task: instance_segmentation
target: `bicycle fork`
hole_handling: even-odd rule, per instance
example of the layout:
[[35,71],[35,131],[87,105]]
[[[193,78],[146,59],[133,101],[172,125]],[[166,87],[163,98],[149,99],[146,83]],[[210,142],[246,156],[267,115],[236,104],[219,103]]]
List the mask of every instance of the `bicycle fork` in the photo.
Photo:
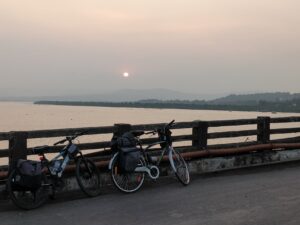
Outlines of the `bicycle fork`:
[[173,154],[174,150],[173,147],[168,147],[168,156],[170,164],[172,168],[175,173],[177,172],[177,169],[174,163]]

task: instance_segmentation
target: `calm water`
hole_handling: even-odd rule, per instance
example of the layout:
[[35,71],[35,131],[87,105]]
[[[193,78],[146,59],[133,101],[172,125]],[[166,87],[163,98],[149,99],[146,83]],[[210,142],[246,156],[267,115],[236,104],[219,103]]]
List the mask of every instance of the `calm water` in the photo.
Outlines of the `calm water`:
[[[96,107],[62,106],[35,105],[31,103],[15,102],[0,102],[0,132],[33,130],[82,127],[110,126],[116,123],[120,123],[141,124],[167,122],[174,119],[178,122],[184,121],[203,120],[222,120],[231,119],[254,118],[258,116],[269,116],[273,117],[294,116],[299,116],[300,114],[290,113],[278,113],[274,114],[270,113],[252,112],[237,112],[223,111],[201,110],[162,109],[144,109],[122,108]],[[50,145],[60,138],[53,138],[49,139],[35,139],[29,141],[29,146],[42,145],[46,144]],[[111,135],[95,135],[80,138],[81,142],[108,140]],[[249,129],[254,128],[254,126],[245,126],[241,127],[227,127],[226,130]],[[232,142],[232,140],[221,139],[209,141],[212,143],[221,143]],[[7,141],[0,141],[0,149],[9,147]],[[175,131],[175,134],[191,133],[190,129]],[[209,131],[224,131],[226,128],[215,128],[214,130],[210,129]],[[236,141],[242,141],[246,138],[237,138]],[[250,137],[246,140],[255,140],[255,137]],[[281,125],[277,127],[286,127],[292,125]],[[293,126],[300,126],[296,124]]]

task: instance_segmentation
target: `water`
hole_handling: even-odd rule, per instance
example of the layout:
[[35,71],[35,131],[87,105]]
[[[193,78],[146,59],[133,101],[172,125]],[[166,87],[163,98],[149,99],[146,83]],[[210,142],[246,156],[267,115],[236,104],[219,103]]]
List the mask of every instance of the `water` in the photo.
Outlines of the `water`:
[[[37,105],[27,102],[0,102],[0,132],[34,130],[87,127],[110,126],[116,123],[143,124],[152,123],[166,123],[174,119],[179,122],[198,120],[216,120],[239,119],[244,119],[255,118],[259,116],[283,117],[290,116],[300,116],[300,114],[294,113],[283,113],[247,112],[216,111],[210,110],[193,110],[171,109],[145,109],[123,108],[95,107],[67,106]],[[28,146],[45,145],[51,145],[60,138],[48,138],[46,139],[37,139],[29,140]],[[109,140],[111,135],[93,135],[80,138],[81,143],[93,141],[93,142],[105,140]],[[241,127],[210,128],[208,132],[217,131],[248,129],[254,129],[256,126],[239,126]],[[233,139],[219,139],[217,140],[209,140],[209,144],[232,142]],[[190,134],[192,129],[176,130],[173,134]],[[0,141],[0,148],[4,149],[8,147],[8,141]],[[291,123],[287,125],[278,125],[275,127],[291,127]],[[235,138],[236,142],[246,140],[246,138]],[[255,140],[255,137],[248,137],[247,141]],[[278,137],[288,136],[286,135],[279,135]],[[300,126],[298,123],[292,126]],[[3,163],[3,158],[1,162]]]

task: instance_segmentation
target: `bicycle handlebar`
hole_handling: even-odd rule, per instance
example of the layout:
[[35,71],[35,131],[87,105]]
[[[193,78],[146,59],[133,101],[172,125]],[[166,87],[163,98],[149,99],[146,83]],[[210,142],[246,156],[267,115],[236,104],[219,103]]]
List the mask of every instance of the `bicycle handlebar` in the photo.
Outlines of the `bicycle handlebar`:
[[54,146],[59,145],[57,144],[62,144],[66,141],[68,140],[64,139],[59,141],[55,143],[54,142]]
[[72,136],[68,136],[65,138],[55,143],[54,144],[55,147],[56,145],[65,143],[67,141],[71,142],[73,140],[80,136],[85,134],[89,132],[88,131],[84,131],[82,132],[76,133]]
[[[174,125],[175,121],[176,120],[172,120],[171,122],[164,126],[164,129],[168,128],[168,129],[172,127]],[[147,135],[148,134],[153,134],[153,135],[159,132],[160,129],[155,129],[155,130],[143,133]]]
[[176,120],[172,120],[166,127],[172,127],[174,125],[175,121]]

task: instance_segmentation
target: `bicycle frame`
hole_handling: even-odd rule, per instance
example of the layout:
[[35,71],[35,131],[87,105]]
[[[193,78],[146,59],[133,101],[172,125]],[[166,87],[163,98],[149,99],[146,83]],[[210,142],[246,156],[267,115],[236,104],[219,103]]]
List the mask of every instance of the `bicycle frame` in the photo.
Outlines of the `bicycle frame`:
[[160,155],[159,157],[158,155],[158,159],[155,164],[157,166],[159,166],[165,155],[168,155],[169,161],[174,171],[176,172],[177,169],[176,168],[172,159],[173,158],[173,154],[174,148],[166,142],[164,141],[160,141],[162,142],[157,142],[152,144],[148,146],[144,149],[143,148],[143,153],[148,165],[151,164],[148,161],[148,159],[146,151],[155,145],[163,143],[167,143],[167,144],[163,149]]
[[[172,168],[176,173],[177,170],[173,161],[173,154],[174,150],[172,146],[170,127],[174,122],[174,119],[173,121],[163,128],[163,132],[159,130],[155,132],[158,133],[160,141],[150,144],[145,148],[143,148],[142,144],[139,140],[138,142],[138,146],[139,144],[144,159],[145,165],[146,166],[141,166],[136,168],[135,172],[146,172],[152,178],[150,170],[152,170],[155,166],[156,168],[154,169],[158,170],[158,167],[166,154],[168,155],[169,161]],[[148,150],[154,146],[159,145],[160,143],[160,145],[165,144],[165,145],[162,149],[162,151],[155,163],[151,160],[150,156],[146,151]],[[118,152],[114,154],[109,163],[109,170],[113,169],[112,168],[112,164],[116,157],[118,157]],[[137,136],[138,140],[140,139]],[[159,171],[158,174],[159,176]]]
[[[160,142],[156,142],[147,146],[146,148],[142,148],[142,145],[141,147],[143,154],[144,157],[148,165],[150,163],[148,159],[148,155],[149,155],[146,151],[155,146],[156,145],[162,144],[167,142],[163,141],[158,141]],[[166,151],[167,151],[167,146],[163,148],[162,151],[162,152],[156,161],[155,165],[158,166],[159,166],[164,156]]]
[[98,169],[93,161],[84,157],[84,156],[76,144],[73,144],[73,140],[83,133],[78,133],[72,136],[69,136],[64,139],[54,143],[54,146],[68,142],[52,159],[48,160],[46,156],[50,151],[51,147],[46,145],[34,147],[32,152],[40,156],[40,161],[42,168],[42,172],[38,179],[37,184],[34,188],[35,183],[34,179],[32,183],[32,187],[20,184],[20,187],[15,185],[17,181],[16,179],[18,174],[18,170],[13,170],[7,180],[7,189],[14,204],[20,208],[25,209],[33,209],[39,207],[47,201],[48,197],[54,199],[57,192],[59,192],[66,185],[62,177],[64,172],[71,159],[75,161],[75,173],[77,182],[81,190],[89,197],[93,197],[99,194],[100,184],[100,177]]
[[[161,162],[169,160],[169,165],[168,175],[170,169],[182,185],[186,186],[190,182],[188,167],[183,157],[172,147],[172,133],[170,129],[174,124],[174,120],[162,128],[155,129],[155,130],[146,132],[137,130],[131,131],[122,135],[120,140],[115,135],[112,141],[112,151],[115,152],[109,163],[109,168],[111,171],[112,180],[115,186],[121,191],[125,193],[132,193],[140,189],[147,174],[153,181],[159,178],[161,170],[159,169]],[[147,135],[149,134],[158,134],[158,140],[155,142],[148,145],[143,145],[142,140],[140,140],[140,135]],[[156,145],[160,145],[160,151],[155,156],[151,156],[153,152],[147,151]],[[136,152],[139,151],[139,155],[135,153],[131,154],[131,152]],[[119,158],[119,154],[121,154],[121,158]],[[126,154],[128,154],[128,158],[126,158]],[[148,141],[152,139],[145,139]],[[127,137],[128,141],[125,140]]]
[[[69,152],[69,149],[73,147],[73,148],[77,148],[77,146],[70,142],[70,143],[61,150],[55,157],[50,160],[48,160],[43,152],[43,160],[45,160],[44,162],[51,176],[52,177],[56,177],[61,178],[65,169],[69,162],[72,158],[77,159],[77,156],[71,156]],[[61,158],[62,156],[62,162],[60,162],[59,169],[59,171],[54,171],[54,167],[52,165]],[[81,152],[79,150],[78,153],[75,155],[80,154],[79,158],[80,157],[84,158]],[[86,163],[85,161],[84,159],[84,163]]]
[[[49,161],[48,162],[48,169],[51,174],[58,177],[62,177],[62,175],[70,159],[69,154],[67,154],[67,147],[66,149],[59,153],[59,154]],[[53,164],[51,163],[55,163],[55,161],[59,160],[60,157],[64,158],[63,159],[62,163],[61,161],[59,168],[60,166],[60,170],[57,174],[54,170],[53,172],[53,167],[51,167],[49,166]]]

